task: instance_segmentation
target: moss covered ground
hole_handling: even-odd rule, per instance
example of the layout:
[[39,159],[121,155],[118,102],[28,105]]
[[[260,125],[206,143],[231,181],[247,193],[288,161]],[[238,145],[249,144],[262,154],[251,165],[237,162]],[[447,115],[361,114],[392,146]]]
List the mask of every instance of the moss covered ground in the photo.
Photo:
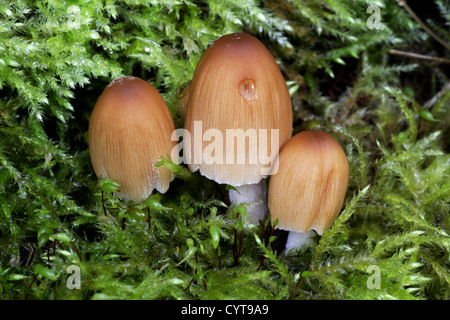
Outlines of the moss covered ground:
[[[5,300],[98,299],[278,299],[321,299],[364,300],[374,299],[441,300],[450,296],[450,209],[450,95],[449,84],[450,4],[447,0],[422,1],[262,0],[165,0],[0,1],[0,298]],[[228,189],[196,173],[190,174],[185,166],[171,166],[177,176],[166,194],[154,193],[146,202],[135,204],[121,202],[114,191],[97,179],[90,163],[87,135],[90,112],[107,83],[121,75],[132,75],[147,80],[161,92],[178,127],[182,127],[179,105],[180,93],[189,82],[200,56],[217,37],[236,31],[248,32],[262,41],[277,60],[290,89],[294,115],[294,133],[318,128],[334,134],[346,152],[350,166],[350,180],[342,211],[335,223],[310,247],[284,255],[285,232],[273,229],[269,221],[260,227],[247,224],[243,207],[228,203]]]

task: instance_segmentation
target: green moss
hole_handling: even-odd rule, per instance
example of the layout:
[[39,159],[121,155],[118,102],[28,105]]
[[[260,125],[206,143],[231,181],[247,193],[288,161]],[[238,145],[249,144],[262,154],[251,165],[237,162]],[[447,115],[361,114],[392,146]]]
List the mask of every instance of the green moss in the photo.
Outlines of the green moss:
[[[280,1],[134,1],[36,2],[22,0],[0,3],[0,240],[0,298],[6,299],[444,299],[449,297],[450,166],[448,69],[442,63],[389,55],[388,50],[393,48],[448,58],[449,53],[426,33],[396,1],[375,1],[380,8],[383,30],[366,28],[368,2],[362,1]],[[342,212],[334,224],[311,248],[282,254],[286,233],[271,228],[269,221],[262,227],[247,225],[243,209],[230,204],[227,199],[228,188],[166,161],[159,162],[177,175],[166,194],[155,194],[142,204],[121,202],[112,189],[102,190],[90,164],[87,137],[89,116],[97,98],[108,82],[121,75],[133,75],[151,82],[163,95],[178,127],[182,126],[178,105],[180,93],[190,80],[201,54],[218,36],[235,31],[247,31],[260,38],[276,58],[290,88],[294,113],[294,132],[311,129],[322,129],[334,134],[346,151],[350,165],[350,182]],[[426,20],[436,33],[448,41],[448,12],[443,1],[434,1],[435,20]],[[81,273],[81,289],[69,289],[67,283],[72,273],[66,268],[78,265]]]

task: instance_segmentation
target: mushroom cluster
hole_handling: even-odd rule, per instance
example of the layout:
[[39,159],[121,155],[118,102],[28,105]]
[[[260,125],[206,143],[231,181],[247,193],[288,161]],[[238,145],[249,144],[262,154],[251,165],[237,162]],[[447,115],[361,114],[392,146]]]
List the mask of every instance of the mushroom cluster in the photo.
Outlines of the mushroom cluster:
[[[247,218],[250,223],[257,224],[264,220],[270,212],[272,222],[278,220],[277,227],[289,231],[286,251],[306,245],[316,233],[320,235],[334,222],[343,204],[349,177],[348,161],[342,147],[331,135],[319,130],[302,132],[292,137],[293,116],[290,95],[284,78],[274,58],[259,40],[245,33],[234,33],[219,38],[205,51],[196,68],[191,84],[184,90],[180,102],[181,112],[185,120],[185,129],[190,135],[190,141],[183,141],[185,145],[183,157],[191,171],[199,171],[202,175],[219,183],[233,186],[229,194],[231,202],[247,204]],[[120,184],[122,198],[139,202],[146,199],[155,189],[162,193],[168,190],[172,175],[164,166],[155,167],[157,161],[170,155],[175,163],[179,163],[179,149],[172,137],[175,132],[174,123],[168,108],[159,92],[146,81],[133,77],[121,77],[111,82],[99,98],[92,113],[89,126],[89,147],[93,167],[98,177],[111,179]],[[271,176],[268,191],[265,178]]]

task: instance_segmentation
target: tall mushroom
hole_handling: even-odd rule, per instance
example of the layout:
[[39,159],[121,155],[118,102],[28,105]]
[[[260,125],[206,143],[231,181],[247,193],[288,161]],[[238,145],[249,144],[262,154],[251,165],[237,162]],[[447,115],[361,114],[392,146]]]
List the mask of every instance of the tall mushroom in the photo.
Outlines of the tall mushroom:
[[273,56],[259,40],[249,34],[241,33],[234,33],[219,38],[208,48],[199,61],[189,88],[185,124],[185,128],[192,136],[192,142],[190,147],[185,148],[185,157],[192,172],[199,170],[201,174],[219,183],[233,186],[236,190],[230,190],[230,200],[244,202],[263,202],[260,206],[247,207],[248,218],[250,222],[255,224],[264,219],[268,212],[264,197],[267,192],[264,178],[269,175],[280,148],[292,136],[292,107],[289,92],[284,78]]
[[109,178],[120,184],[120,198],[138,202],[144,200],[156,189],[163,194],[168,190],[172,176],[171,172],[163,167],[155,168],[155,163],[162,158],[171,155],[171,151],[176,145],[171,139],[171,134],[175,130],[174,123],[169,110],[161,95],[154,87],[144,80],[135,77],[128,76],[115,79],[105,89],[97,101],[90,118],[89,127],[89,147],[92,165],[96,174],[99,178]]
[[320,235],[333,224],[339,213],[343,203],[347,188],[349,176],[349,165],[344,151],[336,140],[330,134],[316,129],[315,131],[305,131],[297,134],[284,145],[279,154],[279,169],[277,173],[271,176],[269,187],[268,202],[272,222],[278,219],[278,228],[289,231],[286,247],[286,252],[294,248],[299,248],[310,243],[312,237],[316,233]]

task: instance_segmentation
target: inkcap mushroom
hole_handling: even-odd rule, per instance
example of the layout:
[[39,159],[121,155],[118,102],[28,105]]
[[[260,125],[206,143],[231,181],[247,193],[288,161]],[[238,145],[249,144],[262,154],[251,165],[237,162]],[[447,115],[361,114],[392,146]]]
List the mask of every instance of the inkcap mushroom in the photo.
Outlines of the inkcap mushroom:
[[339,213],[343,204],[347,188],[349,176],[349,167],[347,158],[343,149],[334,137],[321,130],[301,132],[292,137],[283,147],[279,154],[279,169],[277,173],[271,176],[268,195],[268,204],[272,222],[278,220],[277,228],[289,231],[286,247],[286,253],[295,248],[299,248],[312,243],[312,238],[316,233],[320,235],[333,224]]
[[257,224],[267,216],[267,188],[264,180],[273,170],[273,165],[281,147],[292,135],[292,106],[288,88],[285,80],[274,58],[268,50],[257,38],[245,33],[235,33],[220,37],[208,48],[199,61],[192,80],[189,86],[186,111],[185,128],[192,137],[190,147],[185,148],[185,160],[192,171],[199,170],[201,174],[221,184],[231,185],[235,190],[230,190],[230,200],[242,203],[254,202],[256,206],[247,206],[247,216],[250,223]]
[[89,148],[92,164],[97,177],[111,179],[120,185],[120,197],[124,199],[139,202],[146,199],[155,189],[162,193],[167,192],[172,176],[171,172],[162,166],[157,168],[154,163],[168,156],[176,145],[171,139],[171,135],[175,128],[169,109],[159,92],[149,83],[141,79],[130,76],[125,76],[113,80],[105,89],[94,106],[89,123]]

